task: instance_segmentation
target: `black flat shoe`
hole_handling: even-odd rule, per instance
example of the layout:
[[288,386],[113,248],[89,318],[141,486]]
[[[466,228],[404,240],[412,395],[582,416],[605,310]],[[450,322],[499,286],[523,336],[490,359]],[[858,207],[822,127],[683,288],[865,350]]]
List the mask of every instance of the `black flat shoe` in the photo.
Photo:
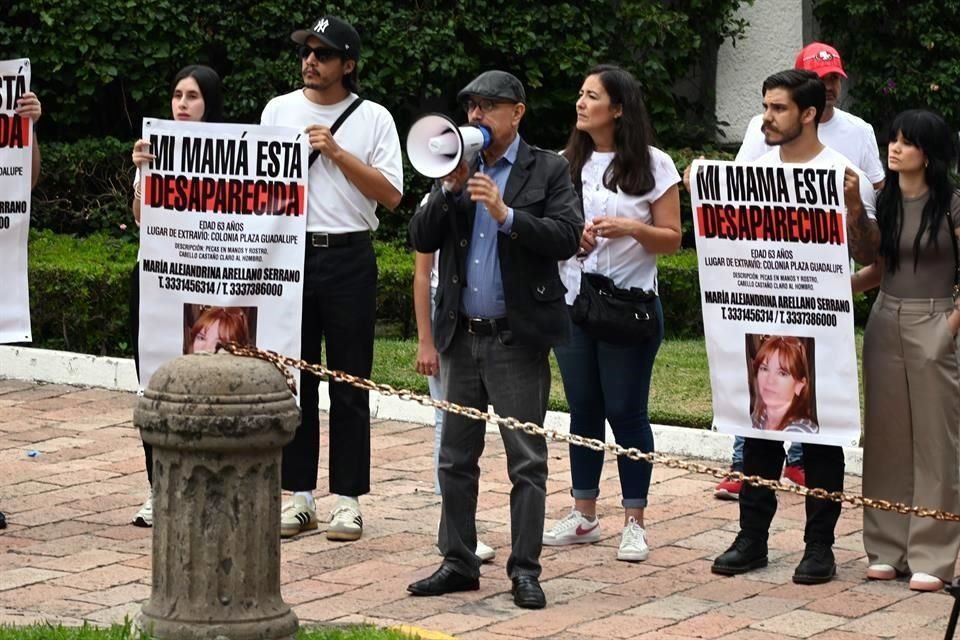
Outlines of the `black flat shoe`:
[[527,575],[512,577],[512,593],[516,606],[529,609],[541,609],[545,607],[546,603],[545,595],[536,577]]
[[433,596],[462,591],[474,591],[479,589],[479,579],[466,577],[443,564],[431,576],[408,585],[407,591],[416,596]]

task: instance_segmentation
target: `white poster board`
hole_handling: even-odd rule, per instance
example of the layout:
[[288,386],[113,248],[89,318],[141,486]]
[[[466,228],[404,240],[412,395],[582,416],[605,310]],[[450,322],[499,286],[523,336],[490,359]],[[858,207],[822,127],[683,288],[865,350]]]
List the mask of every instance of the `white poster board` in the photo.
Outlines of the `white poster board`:
[[0,60],[0,271],[4,279],[0,292],[0,343],[32,342],[29,302],[28,271],[28,242],[30,218],[33,144],[35,144],[32,121],[15,113],[17,100],[30,89],[31,74],[29,59]]
[[713,399],[715,430],[745,437],[850,446],[859,443],[860,425],[857,363],[843,193],[843,166],[737,164],[717,161],[696,161],[690,179],[704,325]]
[[238,341],[299,358],[307,196],[308,140],[296,130],[290,128],[145,119],[143,133],[156,157],[142,172],[139,356],[141,388],[162,363],[182,354],[212,351],[218,341]]

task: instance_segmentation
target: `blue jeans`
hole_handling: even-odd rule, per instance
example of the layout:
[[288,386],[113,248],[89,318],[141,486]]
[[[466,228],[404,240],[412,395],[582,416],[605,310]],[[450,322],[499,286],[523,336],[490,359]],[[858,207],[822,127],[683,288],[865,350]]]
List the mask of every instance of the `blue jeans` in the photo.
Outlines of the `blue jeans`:
[[[735,471],[743,472],[743,456],[744,438],[736,435],[735,439],[731,463],[731,468]],[[791,443],[786,455],[787,466],[803,466],[803,451],[801,443]]]
[[[639,345],[623,346],[591,338],[574,324],[572,338],[568,344],[555,348],[570,412],[571,433],[601,440],[605,440],[605,420],[609,420],[616,442],[620,445],[651,453],[654,449],[654,441],[648,414],[648,399],[654,360],[663,338],[663,312],[657,299],[657,329],[655,335]],[[604,458],[604,452],[570,445],[572,496],[576,499],[596,499],[599,495],[599,484]],[[617,459],[622,493],[622,503],[625,508],[646,508],[652,468],[649,462],[634,461],[620,455]]]

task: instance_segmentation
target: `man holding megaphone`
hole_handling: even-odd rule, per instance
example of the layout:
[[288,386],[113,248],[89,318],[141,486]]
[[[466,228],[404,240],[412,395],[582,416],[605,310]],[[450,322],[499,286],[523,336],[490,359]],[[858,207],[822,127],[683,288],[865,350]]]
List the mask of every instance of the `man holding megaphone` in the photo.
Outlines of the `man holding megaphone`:
[[[549,348],[569,338],[570,328],[563,297],[565,291],[558,273],[558,262],[576,254],[584,222],[565,158],[529,145],[517,133],[526,110],[524,85],[512,74],[494,70],[479,75],[458,94],[471,124],[489,131],[489,144],[470,165],[461,158],[416,212],[409,227],[415,249],[426,254],[440,250],[437,304],[433,333],[440,360],[440,372],[448,401],[485,411],[490,403],[497,413],[543,425],[550,385]],[[442,504],[439,545],[445,560],[434,574],[407,587],[413,595],[427,596],[479,589],[480,561],[476,554],[477,536],[475,520],[479,478],[479,459],[484,447],[485,422],[447,413],[443,424],[439,469]],[[511,492],[512,551],[507,566],[516,605],[525,608],[542,608],[546,601],[539,582],[547,471],[545,439],[501,428],[513,488]],[[459,151],[468,147],[465,139]]]

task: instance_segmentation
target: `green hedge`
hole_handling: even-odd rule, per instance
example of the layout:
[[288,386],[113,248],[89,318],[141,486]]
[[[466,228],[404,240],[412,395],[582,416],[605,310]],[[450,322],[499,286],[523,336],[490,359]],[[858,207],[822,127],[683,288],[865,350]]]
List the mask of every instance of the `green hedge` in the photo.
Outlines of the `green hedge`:
[[[128,242],[100,233],[80,239],[47,231],[33,231],[30,242],[30,293],[34,346],[101,355],[130,355],[128,335],[130,274],[136,258],[136,247]],[[378,305],[378,324],[381,335],[409,338],[415,335],[412,297],[413,253],[404,246],[377,240],[375,244],[379,270]],[[691,338],[703,335],[696,253],[691,250],[683,250],[675,255],[661,256],[658,262],[660,295],[663,301],[667,338]],[[854,298],[856,323],[863,325],[873,299],[859,295]]]
[[97,235],[80,239],[45,231],[31,233],[29,252],[29,274],[31,319],[35,346],[101,355],[128,355],[131,349],[128,336],[130,274],[136,259],[136,246],[109,236]]

